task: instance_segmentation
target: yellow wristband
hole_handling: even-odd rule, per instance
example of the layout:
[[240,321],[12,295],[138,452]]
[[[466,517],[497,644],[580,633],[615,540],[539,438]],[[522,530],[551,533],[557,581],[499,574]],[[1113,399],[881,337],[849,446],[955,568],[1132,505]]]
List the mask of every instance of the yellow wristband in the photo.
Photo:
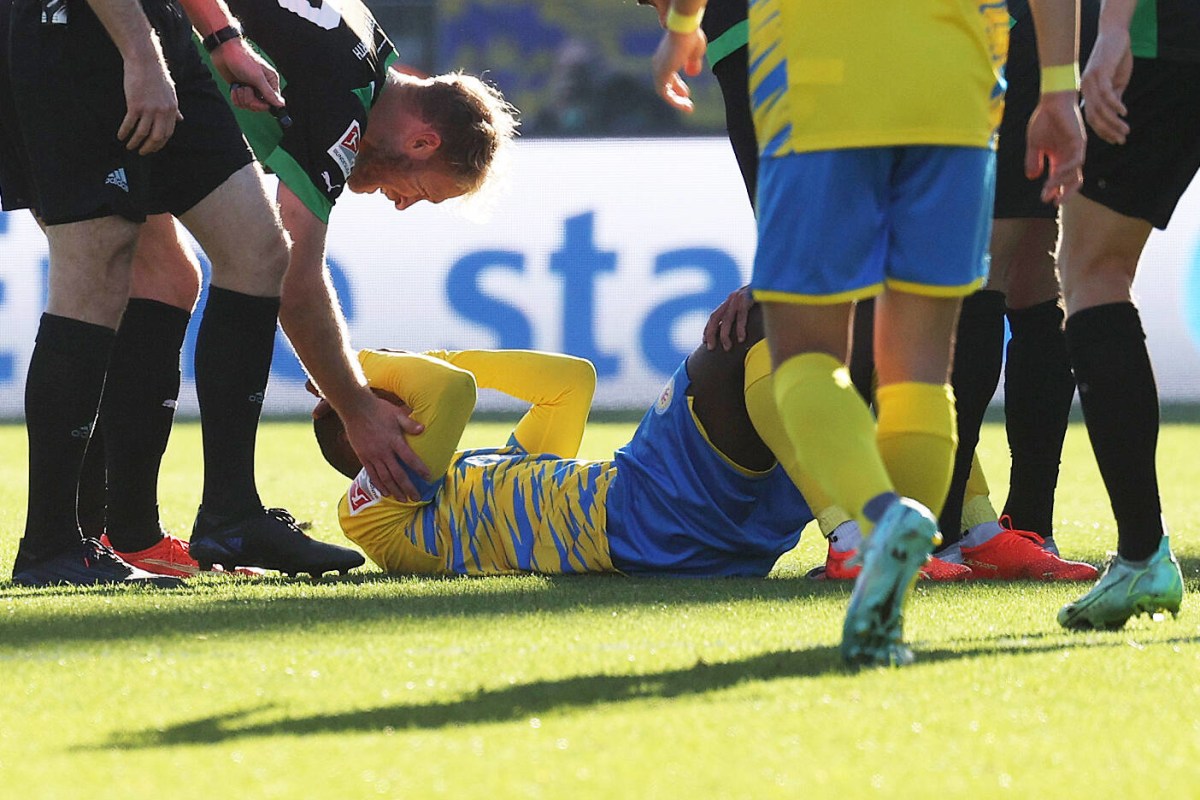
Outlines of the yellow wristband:
[[704,15],[704,7],[700,8],[696,13],[689,15],[684,15],[677,12],[673,5],[672,5],[668,12],[666,26],[669,31],[682,34],[689,34],[694,32],[700,27],[702,19]]
[[1077,63],[1071,63],[1057,66],[1045,67],[1041,69],[1041,94],[1069,91],[1078,92],[1080,85],[1080,78],[1079,67]]

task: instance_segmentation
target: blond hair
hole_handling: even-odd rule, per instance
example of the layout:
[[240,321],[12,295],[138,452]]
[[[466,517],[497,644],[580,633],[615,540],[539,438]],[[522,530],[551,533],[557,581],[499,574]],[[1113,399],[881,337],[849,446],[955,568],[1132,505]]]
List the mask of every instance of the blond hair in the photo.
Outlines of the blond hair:
[[436,159],[456,179],[466,195],[475,194],[498,171],[507,154],[518,127],[517,112],[496,87],[472,75],[456,72],[432,77],[411,95],[421,117],[437,129],[441,142]]

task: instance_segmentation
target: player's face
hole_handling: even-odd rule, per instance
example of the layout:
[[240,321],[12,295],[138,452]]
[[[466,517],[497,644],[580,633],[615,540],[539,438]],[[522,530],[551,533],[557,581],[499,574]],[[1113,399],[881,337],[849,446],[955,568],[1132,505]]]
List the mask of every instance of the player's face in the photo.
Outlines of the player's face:
[[377,188],[392,202],[397,210],[403,210],[421,201],[426,201],[437,204],[463,193],[454,179],[431,168],[424,168],[411,171],[406,174],[394,174]]
[[385,155],[364,145],[358,157],[347,184],[349,189],[356,193],[368,193],[381,192],[392,202],[397,210],[403,210],[421,201],[427,201],[436,204],[463,194],[462,188],[454,177],[438,170],[429,160],[419,160],[403,154]]

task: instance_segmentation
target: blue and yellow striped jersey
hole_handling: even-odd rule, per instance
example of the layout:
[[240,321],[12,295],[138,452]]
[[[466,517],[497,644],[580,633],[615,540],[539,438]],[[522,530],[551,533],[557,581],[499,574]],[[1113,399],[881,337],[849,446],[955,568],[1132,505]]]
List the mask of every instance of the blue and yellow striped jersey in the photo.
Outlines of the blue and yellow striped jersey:
[[[691,409],[686,362],[681,364],[656,406],[648,412],[629,443],[610,460],[591,461],[575,459],[596,378],[591,364],[568,356],[520,351],[468,351],[422,355],[363,350],[359,358],[372,385],[403,395],[427,430],[412,443],[438,477],[419,503],[382,496],[362,470],[338,504],[342,531],[388,572],[443,575],[484,575],[531,572],[553,574],[624,571],[638,574],[766,575],[813,517],[801,494],[780,466],[758,474],[738,467],[714,448]],[[532,403],[506,447],[452,451],[474,404],[475,392],[449,391],[469,373],[483,387],[498,389]]]
[[990,146],[1003,109],[1003,67],[1007,51],[1008,17],[1004,0],[751,0],[749,11],[750,91],[760,152],[765,157],[822,150],[903,145]]
[[393,572],[450,575],[477,575],[528,572],[551,574],[612,571],[606,535],[606,497],[615,472],[613,462],[565,459],[543,454],[531,454],[516,447],[468,450],[457,453],[433,501],[414,505],[381,496],[363,472],[338,504],[342,529],[383,569]]

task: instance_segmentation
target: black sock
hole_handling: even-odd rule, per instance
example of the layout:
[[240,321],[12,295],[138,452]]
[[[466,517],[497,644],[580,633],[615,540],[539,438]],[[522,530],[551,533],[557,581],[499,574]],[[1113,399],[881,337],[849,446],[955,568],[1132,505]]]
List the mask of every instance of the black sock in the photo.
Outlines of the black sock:
[[157,504],[158,473],[170,434],[180,383],[179,357],[190,316],[184,309],[148,299],[131,299],[127,307],[114,346],[99,415],[106,455],[107,489],[106,529],[113,548],[121,552],[136,552],[155,545],[162,537]]
[[869,407],[874,408],[875,370],[873,343],[874,313],[874,298],[859,300],[855,305],[853,320],[849,370],[853,384]]
[[107,472],[105,464],[105,449],[102,428],[99,422],[94,426],[81,467],[77,495],[77,520],[84,537],[98,539],[105,533],[105,527],[107,496]]
[[29,494],[26,525],[18,553],[16,571],[27,565],[79,546],[81,536],[76,517],[76,496],[79,474],[98,407],[115,332],[110,328],[46,313],[42,315],[26,381],[25,394],[25,415],[29,446]]
[[952,544],[962,537],[962,512],[966,485],[969,478],[984,416],[999,382],[1003,353],[1004,295],[997,291],[980,290],[964,299],[958,324],[951,380],[955,396],[958,441],[950,486],[939,522],[944,539],[943,544]]
[[204,456],[204,482],[202,502],[206,511],[220,515],[240,515],[262,507],[255,484],[254,459],[256,434],[272,358],[279,305],[279,297],[257,297],[211,286],[197,339],[195,360],[197,392],[200,407]]
[[1066,322],[1066,339],[1092,448],[1109,495],[1118,530],[1118,553],[1128,560],[1144,560],[1156,551],[1163,533],[1155,461],[1159,419],[1158,396],[1139,315],[1132,303],[1115,303],[1085,309],[1072,315]]
[[1012,337],[1008,345],[1005,373],[1005,406],[1006,428],[1011,457],[1010,487],[1003,513],[1011,517],[1013,528],[1032,531],[1047,537],[1053,534],[1054,496],[1059,472],[1061,456],[1075,385],[1062,326],[1064,314],[1056,299],[1024,309],[1007,311]]

